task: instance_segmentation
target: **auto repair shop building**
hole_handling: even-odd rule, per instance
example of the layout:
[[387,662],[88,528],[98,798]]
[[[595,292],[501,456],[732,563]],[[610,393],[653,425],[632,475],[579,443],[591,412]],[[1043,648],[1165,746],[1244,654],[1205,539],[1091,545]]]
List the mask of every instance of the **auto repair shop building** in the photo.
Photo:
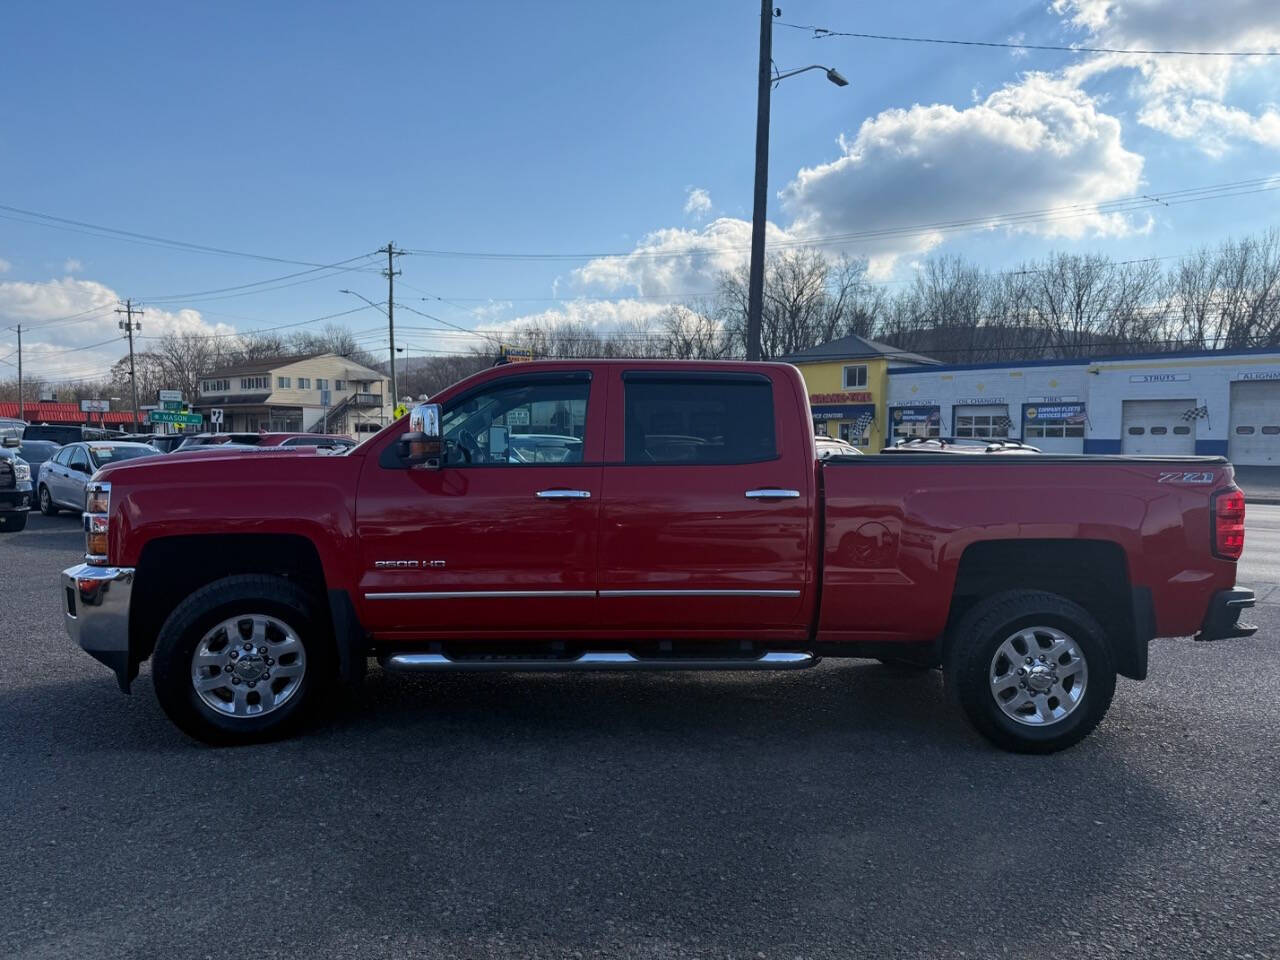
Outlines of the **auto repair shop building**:
[[887,432],[892,439],[915,436],[1016,438],[1048,452],[1225,455],[1240,465],[1280,464],[1280,348],[1258,348],[960,366],[904,367],[887,369]]

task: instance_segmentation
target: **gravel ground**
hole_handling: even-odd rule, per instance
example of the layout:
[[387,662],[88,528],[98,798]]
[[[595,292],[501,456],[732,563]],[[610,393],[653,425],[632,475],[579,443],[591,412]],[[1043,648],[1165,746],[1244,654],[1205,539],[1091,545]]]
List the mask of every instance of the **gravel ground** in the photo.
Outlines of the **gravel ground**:
[[[162,716],[144,672],[130,698],[63,634],[54,579],[81,551],[76,519],[33,517],[27,532],[0,538],[4,657],[0,659],[0,923],[8,957],[717,957],[1274,957],[1280,955],[1280,711],[1280,602],[1258,606],[1256,639],[1210,644],[1163,640],[1153,651],[1149,681],[1120,681],[1109,718],[1079,747],[1051,757],[1010,756],[987,747],[944,699],[938,674],[911,675],[857,660],[779,675],[484,675],[405,678],[373,670],[361,696],[322,728],[283,744],[220,752],[186,741]],[[1280,600],[1262,555],[1240,577]],[[1250,508],[1251,520],[1280,531],[1280,508]]]

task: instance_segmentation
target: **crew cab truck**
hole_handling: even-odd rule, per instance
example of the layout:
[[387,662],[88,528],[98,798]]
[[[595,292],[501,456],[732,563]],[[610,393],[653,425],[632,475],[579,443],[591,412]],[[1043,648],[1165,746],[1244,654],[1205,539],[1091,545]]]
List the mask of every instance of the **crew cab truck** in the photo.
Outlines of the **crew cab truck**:
[[87,494],[85,563],[61,574],[68,631],[86,651],[113,669],[125,692],[147,659],[158,699],[170,718],[191,736],[218,744],[282,736],[359,681],[372,657],[387,671],[530,670],[783,670],[810,667],[823,657],[861,657],[937,666],[972,724],[995,744],[1015,751],[1050,752],[1075,743],[1103,719],[1119,675],[1143,680],[1153,637],[1230,638],[1254,632],[1237,619],[1254,597],[1234,583],[1243,542],[1244,501],[1225,459],[1064,456],[860,456],[818,461],[804,382],[791,365],[740,362],[543,361],[492,368],[460,382],[352,450],[334,457],[289,450],[253,457],[153,458],[106,467],[94,477]]

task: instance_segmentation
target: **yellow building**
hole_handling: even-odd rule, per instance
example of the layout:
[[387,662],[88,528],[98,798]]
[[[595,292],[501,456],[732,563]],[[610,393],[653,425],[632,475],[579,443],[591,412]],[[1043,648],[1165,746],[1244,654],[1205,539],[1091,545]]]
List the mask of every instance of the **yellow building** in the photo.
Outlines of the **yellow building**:
[[799,368],[807,385],[816,432],[846,440],[868,453],[879,451],[884,445],[889,428],[886,421],[887,371],[891,368],[936,365],[938,361],[882,343],[852,335],[778,358]]

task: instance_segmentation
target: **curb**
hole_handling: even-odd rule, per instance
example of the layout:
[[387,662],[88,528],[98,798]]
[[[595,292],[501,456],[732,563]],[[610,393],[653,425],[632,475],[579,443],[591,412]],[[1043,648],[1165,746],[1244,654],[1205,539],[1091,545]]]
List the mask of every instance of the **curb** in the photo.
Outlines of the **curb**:
[[1251,496],[1246,493],[1246,504],[1267,505],[1280,505],[1280,496]]

